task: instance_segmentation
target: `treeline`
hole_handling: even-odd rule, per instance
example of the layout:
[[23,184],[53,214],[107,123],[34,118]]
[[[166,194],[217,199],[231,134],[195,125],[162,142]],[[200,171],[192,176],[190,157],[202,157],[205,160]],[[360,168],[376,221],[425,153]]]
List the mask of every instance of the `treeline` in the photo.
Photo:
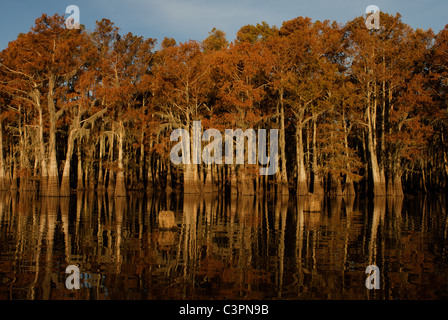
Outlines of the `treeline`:
[[[414,29],[402,22],[400,16],[381,13],[380,30],[367,30],[364,17],[358,17],[344,25],[328,21],[321,22],[301,17],[285,22],[279,28],[265,23],[241,27],[234,42],[229,43],[224,32],[214,29],[203,42],[192,41],[178,44],[173,38],[165,38],[157,49],[155,39],[119,33],[119,28],[106,18],[97,22],[95,30],[65,28],[63,17],[42,15],[28,33],[19,35],[0,55],[0,189],[38,192],[42,196],[69,196],[73,189],[106,191],[119,197],[131,190],[181,190],[185,193],[215,192],[246,195],[270,191],[280,194],[344,194],[366,193],[379,196],[447,190],[448,181],[448,79],[448,25],[436,35],[430,30]],[[278,170],[274,176],[260,176],[258,164],[194,164],[172,165],[169,152],[175,143],[170,141],[170,133],[178,127],[192,132],[193,121],[201,120],[202,129],[278,129]]]

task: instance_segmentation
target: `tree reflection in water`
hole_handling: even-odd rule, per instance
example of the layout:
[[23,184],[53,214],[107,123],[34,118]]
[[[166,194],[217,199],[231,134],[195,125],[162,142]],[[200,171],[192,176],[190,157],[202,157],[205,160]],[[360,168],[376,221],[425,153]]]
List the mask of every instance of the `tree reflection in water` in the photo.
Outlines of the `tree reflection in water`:
[[[224,198],[215,194],[191,195],[152,193],[145,195],[134,193],[125,198],[110,197],[105,193],[85,192],[74,195],[70,198],[36,198],[34,194],[0,193],[0,299],[279,299],[440,299],[448,297],[447,247],[448,219],[444,197],[407,197],[357,198],[353,196],[334,196],[320,199],[323,209],[319,212],[307,212],[306,197],[278,198],[274,195]],[[76,290],[65,289],[65,268],[72,264],[78,265],[82,273],[90,274],[89,286]],[[381,290],[367,290],[365,286],[365,267],[376,264],[381,272]],[[158,212],[171,209],[175,215],[176,229],[159,229]]]

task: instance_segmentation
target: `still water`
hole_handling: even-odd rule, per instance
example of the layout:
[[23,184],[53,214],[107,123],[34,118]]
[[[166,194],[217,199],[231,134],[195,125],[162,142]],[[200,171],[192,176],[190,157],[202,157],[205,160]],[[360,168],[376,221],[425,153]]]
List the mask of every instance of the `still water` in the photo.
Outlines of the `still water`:
[[[192,196],[156,194],[129,194],[127,198],[115,198],[93,193],[80,193],[69,198],[36,198],[31,195],[0,193],[0,299],[267,299],[448,299],[448,226],[447,203],[444,197],[431,196],[407,198],[325,198],[321,212],[305,212],[303,199],[291,198],[287,200],[277,199],[273,196],[227,199],[217,196]],[[81,273],[81,289],[69,291],[64,284],[69,275],[64,271],[68,265],[77,265]],[[365,270],[368,265],[378,265],[380,272],[380,290],[368,290],[365,285],[367,276]],[[158,212],[168,209],[174,211],[178,228],[171,230],[159,229]]]

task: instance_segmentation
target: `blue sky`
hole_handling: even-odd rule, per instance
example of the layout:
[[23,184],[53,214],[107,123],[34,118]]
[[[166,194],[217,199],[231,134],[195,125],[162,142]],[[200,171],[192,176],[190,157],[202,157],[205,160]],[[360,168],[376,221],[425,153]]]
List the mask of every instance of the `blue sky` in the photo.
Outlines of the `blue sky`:
[[32,0],[2,0],[2,5],[0,13],[0,50],[6,48],[9,42],[15,39],[20,32],[27,32],[34,23],[35,19],[43,13],[53,15],[54,13],[65,14],[65,8],[69,5],[77,5],[80,9],[80,22],[90,29],[94,29],[95,21],[107,18],[114,22],[124,33],[129,32],[146,37],[158,38],[159,44],[165,36],[172,37],[181,43],[190,39],[201,40],[206,38],[210,30],[215,27],[226,32],[228,40],[233,40],[239,28],[247,24],[254,24],[264,21],[271,25],[281,26],[282,22],[300,16],[307,16],[315,20],[334,20],[341,23],[345,23],[355,17],[363,15],[367,6],[373,4],[378,6],[381,11],[393,14],[399,12],[402,16],[403,21],[415,28],[432,29],[436,32],[440,31],[448,22],[448,0],[423,1],[409,0],[384,1],[380,0],[366,1],[345,0],[341,1],[321,0],[208,0],[129,0],[125,1],[111,0],[46,0],[42,1]]

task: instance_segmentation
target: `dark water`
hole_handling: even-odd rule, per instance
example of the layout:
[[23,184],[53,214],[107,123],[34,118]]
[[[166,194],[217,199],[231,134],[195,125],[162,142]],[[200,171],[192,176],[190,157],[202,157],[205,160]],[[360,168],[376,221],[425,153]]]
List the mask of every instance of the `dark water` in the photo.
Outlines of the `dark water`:
[[[74,195],[71,199],[35,199],[30,195],[0,194],[0,299],[448,299],[448,221],[446,200],[442,197],[423,197],[398,199],[336,198],[323,200],[323,211],[316,213],[304,212],[303,200],[294,198],[284,201],[269,197],[249,197],[233,200],[210,196],[154,195],[129,194],[127,199],[116,199],[91,193]],[[77,265],[82,273],[81,288],[70,290],[65,287],[66,274],[64,269],[69,265]],[[178,230],[159,230],[157,213],[167,209],[174,211]],[[378,265],[380,272],[380,290],[368,290],[365,285],[367,265]]]

